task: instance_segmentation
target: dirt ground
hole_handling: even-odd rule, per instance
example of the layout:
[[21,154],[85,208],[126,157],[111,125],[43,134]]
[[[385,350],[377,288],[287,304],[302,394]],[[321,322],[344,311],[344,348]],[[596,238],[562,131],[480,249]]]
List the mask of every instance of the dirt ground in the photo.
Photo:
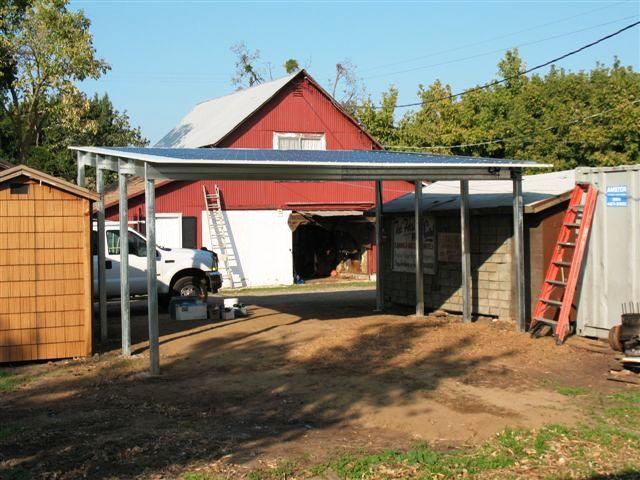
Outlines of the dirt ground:
[[143,375],[147,367],[145,302],[132,302],[134,357],[126,360],[119,357],[119,303],[109,304],[110,334],[113,339],[95,358],[4,368],[24,380],[13,390],[0,392],[0,425],[8,432],[0,443],[0,474],[12,471],[15,478],[175,478],[191,467],[218,464],[240,473],[284,459],[313,464],[345,450],[403,449],[424,440],[441,449],[476,444],[506,427],[536,427],[555,422],[570,424],[581,419],[575,398],[561,394],[561,388],[574,387],[612,391],[621,387],[605,380],[610,356],[567,345],[557,348],[550,338],[536,340],[514,332],[511,324],[487,321],[464,325],[456,316],[416,318],[399,314],[372,314],[375,299],[373,290],[343,290],[326,292],[240,296],[249,307],[249,317],[223,322],[172,322],[165,316],[161,318],[161,378],[152,379]]

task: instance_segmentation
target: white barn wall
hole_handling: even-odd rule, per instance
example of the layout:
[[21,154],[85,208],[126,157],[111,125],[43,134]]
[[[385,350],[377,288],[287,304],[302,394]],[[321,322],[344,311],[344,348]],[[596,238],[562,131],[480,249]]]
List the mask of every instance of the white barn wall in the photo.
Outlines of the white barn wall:
[[[236,285],[253,287],[260,286],[289,285],[293,282],[292,233],[287,222],[292,211],[286,210],[243,210],[241,211],[223,211],[228,231],[235,247],[238,264],[231,267]],[[211,250],[211,241],[209,235],[207,219],[207,211],[202,211],[202,231],[203,245]]]

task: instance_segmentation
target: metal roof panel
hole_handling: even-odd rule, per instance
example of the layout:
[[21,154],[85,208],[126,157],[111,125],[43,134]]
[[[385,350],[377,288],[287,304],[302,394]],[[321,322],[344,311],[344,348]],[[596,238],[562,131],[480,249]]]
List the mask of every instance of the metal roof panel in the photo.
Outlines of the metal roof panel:
[[288,165],[374,166],[378,167],[407,166],[457,167],[500,168],[542,168],[552,166],[547,164],[539,164],[533,161],[441,155],[375,150],[293,150],[253,149],[205,148],[110,147],[71,147],[72,149],[84,152],[161,164],[199,164]]
[[155,147],[174,148],[195,148],[213,145],[223,138],[291,81],[299,73],[296,73],[221,97],[213,99],[197,104],[175,127],[156,143]]
[[[535,175],[528,175],[523,177],[523,194],[525,206],[529,209],[535,209],[536,205],[547,201],[552,198],[561,196],[572,190],[575,184],[575,170],[568,170]],[[469,184],[469,205],[471,209],[479,209],[505,207],[511,207],[513,200],[511,183],[497,180],[493,181],[489,180],[477,181],[471,180]],[[422,188],[422,200],[425,211],[435,211],[458,210],[460,206],[460,181],[438,181]],[[414,194],[410,193],[384,204],[384,213],[406,213],[414,211]]]

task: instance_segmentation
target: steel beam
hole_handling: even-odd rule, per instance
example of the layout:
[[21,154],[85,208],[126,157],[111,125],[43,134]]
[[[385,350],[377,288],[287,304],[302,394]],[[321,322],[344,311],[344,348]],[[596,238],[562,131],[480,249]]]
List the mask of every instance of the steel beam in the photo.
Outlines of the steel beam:
[[460,182],[460,195],[461,233],[461,251],[462,283],[463,319],[465,323],[471,322],[472,315],[471,308],[471,279],[470,266],[471,262],[470,253],[470,234],[469,199],[469,185],[468,181],[464,180]]
[[156,265],[157,267],[156,251],[155,194],[155,185],[154,180],[145,177],[145,204],[146,208],[145,219],[147,243],[147,276],[148,310],[149,346],[150,368],[150,375],[155,376],[160,375],[159,350],[158,298]]
[[107,308],[106,283],[106,257],[105,224],[104,183],[104,170],[98,167],[96,170],[96,189],[99,196],[96,207],[97,227],[97,253],[98,287],[99,311],[100,333],[100,338],[104,343],[108,338]]
[[377,248],[376,257],[376,311],[383,311],[384,307],[383,271],[383,237],[382,233],[383,229],[383,198],[382,181],[378,180],[376,182],[376,250]]
[[521,332],[526,331],[525,305],[524,250],[524,211],[523,206],[522,175],[520,170],[512,170],[513,190],[513,205],[514,245],[515,281],[516,287],[515,291],[516,295],[516,320],[517,330]]
[[111,157],[99,156],[96,161],[96,166],[110,171],[118,172],[118,164],[119,166],[118,160]]
[[131,352],[130,317],[130,298],[128,256],[128,206],[127,183],[127,175],[123,173],[119,172],[119,218],[120,240],[120,288],[121,313],[122,347],[122,355],[129,356]]
[[415,281],[416,301],[416,316],[424,316],[424,284],[423,261],[423,243],[424,227],[422,205],[422,181],[415,181],[415,201],[414,205],[415,221],[415,255],[416,277]]
[[[213,163],[189,163],[181,164],[177,161],[173,163],[149,163],[148,176],[155,179],[186,180],[213,179],[228,180],[233,179],[256,180],[288,180],[311,181],[370,180],[374,179],[383,180],[421,181],[425,178],[432,180],[510,180],[510,171],[506,168],[439,167],[421,166],[410,167],[356,166],[352,167],[304,165],[244,165]],[[139,175],[138,167],[129,166],[129,173]]]

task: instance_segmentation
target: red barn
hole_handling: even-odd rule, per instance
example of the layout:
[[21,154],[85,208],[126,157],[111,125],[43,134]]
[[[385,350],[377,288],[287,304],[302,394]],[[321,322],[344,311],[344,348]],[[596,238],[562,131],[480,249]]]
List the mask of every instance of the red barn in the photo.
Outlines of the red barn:
[[[224,181],[162,181],[156,189],[157,235],[159,245],[171,247],[212,248],[227,256],[234,284],[254,286],[292,283],[295,275],[306,278],[330,275],[333,270],[343,274],[368,275],[375,273],[374,227],[364,212],[375,205],[375,182]],[[196,105],[184,119],[154,146],[171,148],[245,148],[367,150],[382,148],[305,70],[291,75]],[[142,182],[129,184],[129,220],[144,229],[144,194]],[[210,226],[205,205],[203,186],[210,195],[219,189],[222,216]],[[412,184],[401,181],[384,183],[384,202],[413,190]],[[113,190],[106,197],[107,219],[118,219],[117,192]],[[224,238],[229,238],[226,247],[220,245]]]

